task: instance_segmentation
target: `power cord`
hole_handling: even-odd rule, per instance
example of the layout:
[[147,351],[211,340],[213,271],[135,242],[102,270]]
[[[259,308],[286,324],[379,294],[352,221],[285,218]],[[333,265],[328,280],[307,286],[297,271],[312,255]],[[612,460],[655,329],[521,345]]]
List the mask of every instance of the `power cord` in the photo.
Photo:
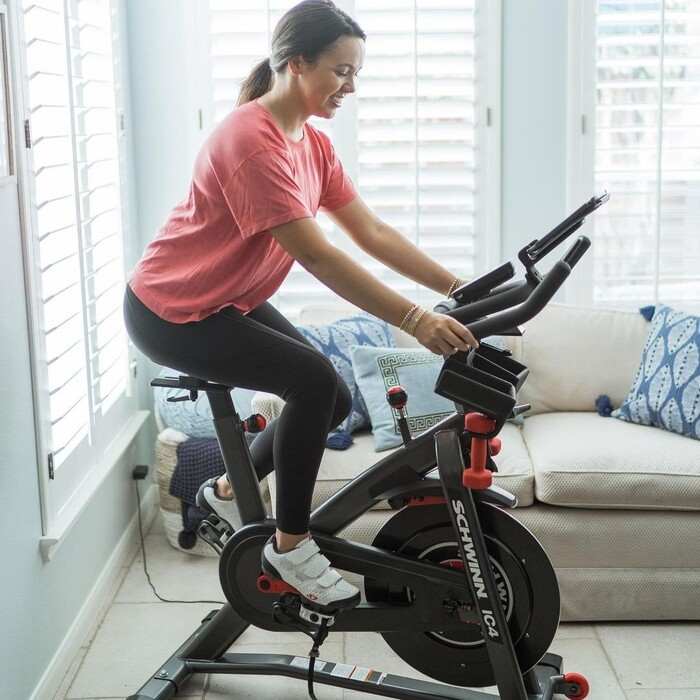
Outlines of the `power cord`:
[[133,475],[136,492],[136,498],[139,530],[143,568],[146,578],[155,596],[163,602],[170,603],[207,603],[224,605],[224,601],[208,600],[180,600],[163,598],[157,591],[150,577],[147,566],[147,559],[143,531],[141,513],[141,502],[138,481],[144,478],[146,474],[142,471],[136,471],[143,468],[136,467]]

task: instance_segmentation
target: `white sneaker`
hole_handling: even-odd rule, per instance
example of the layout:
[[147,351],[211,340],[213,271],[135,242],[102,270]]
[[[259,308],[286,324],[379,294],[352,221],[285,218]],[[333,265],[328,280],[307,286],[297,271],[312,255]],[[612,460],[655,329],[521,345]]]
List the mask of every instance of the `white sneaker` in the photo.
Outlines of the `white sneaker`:
[[236,531],[242,527],[242,523],[235,496],[227,499],[219,497],[216,492],[216,478],[210,478],[201,485],[196,496],[196,503],[198,507],[206,512],[215,514],[221,519],[227,522],[232,529]]
[[324,610],[341,610],[355,607],[360,601],[360,591],[342,578],[340,574],[331,567],[329,561],[320,551],[318,546],[310,536],[297,544],[294,549],[283,553],[278,552],[274,534],[264,546],[262,554],[262,569],[268,575],[282,580],[297,590],[308,601]]

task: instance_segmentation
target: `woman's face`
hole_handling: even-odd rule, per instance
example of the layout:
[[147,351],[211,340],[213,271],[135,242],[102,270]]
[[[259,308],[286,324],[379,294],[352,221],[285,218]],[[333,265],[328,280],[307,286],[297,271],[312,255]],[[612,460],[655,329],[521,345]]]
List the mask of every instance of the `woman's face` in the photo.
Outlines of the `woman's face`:
[[304,64],[301,78],[299,82],[307,109],[314,115],[325,118],[332,118],[341,106],[345,96],[355,91],[357,74],[361,68],[364,60],[364,41],[358,37],[342,36],[320,55],[315,64]]

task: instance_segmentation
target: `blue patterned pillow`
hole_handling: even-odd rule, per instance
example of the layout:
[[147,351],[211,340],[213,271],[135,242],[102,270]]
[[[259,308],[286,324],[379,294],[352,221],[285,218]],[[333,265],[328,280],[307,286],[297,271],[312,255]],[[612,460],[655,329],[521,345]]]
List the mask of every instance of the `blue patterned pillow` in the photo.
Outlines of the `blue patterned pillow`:
[[350,347],[354,345],[365,346],[394,347],[395,343],[390,327],[386,322],[370,314],[363,313],[350,317],[340,319],[328,325],[319,325],[297,326],[297,330],[310,342],[313,347],[330,359],[338,373],[346,383],[352,395],[352,410],[344,424],[338,428],[351,433],[361,428],[370,428],[370,420],[367,407],[356,383],[351,360]]
[[655,311],[640,363],[631,390],[620,408],[612,412],[612,416],[633,423],[655,426],[690,437],[700,439],[700,318],[659,304]]

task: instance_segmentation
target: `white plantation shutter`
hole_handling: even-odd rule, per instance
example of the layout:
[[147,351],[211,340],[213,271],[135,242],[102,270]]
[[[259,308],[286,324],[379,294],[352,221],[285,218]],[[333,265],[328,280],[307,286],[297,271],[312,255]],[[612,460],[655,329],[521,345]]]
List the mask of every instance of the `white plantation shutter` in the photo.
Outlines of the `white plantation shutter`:
[[42,448],[50,464],[51,493],[44,494],[47,519],[56,527],[79,507],[80,489],[103,450],[130,416],[125,394],[128,381],[127,341],[121,314],[124,281],[119,116],[116,99],[119,89],[113,49],[113,4],[108,0],[23,0],[21,11],[24,48],[25,104],[31,136],[29,155],[29,228],[33,287],[32,314],[34,319],[35,389],[39,404]]
[[[357,95],[357,180],[362,197],[376,213],[444,267],[465,278],[472,277],[479,266],[475,259],[476,159],[475,116],[476,60],[475,3],[471,0],[356,0],[356,18],[367,34],[365,66]],[[365,265],[391,286],[424,305],[439,297],[369,258]]]
[[594,216],[594,253],[593,292],[595,303],[636,305],[657,302],[686,305],[700,303],[700,5],[692,0],[597,0],[595,87],[596,91],[594,176],[596,192],[607,188],[612,194],[610,202]]
[[[477,238],[475,221],[480,200],[477,122],[477,0],[355,0],[338,4],[356,19],[367,35],[365,60],[356,94],[346,98],[333,120],[311,119],[311,123],[329,133],[344,165],[364,200],[378,215],[455,274],[468,278],[483,270],[485,254]],[[234,107],[241,81],[269,51],[271,33],[282,12],[296,3],[279,0],[265,2],[209,0],[209,54],[211,78],[211,122],[215,122]],[[335,230],[331,221],[320,213],[317,219],[332,241],[380,279],[416,301],[427,304],[440,297],[392,271],[356,247],[343,232]],[[271,302],[293,321],[304,304],[343,301],[297,264]]]

